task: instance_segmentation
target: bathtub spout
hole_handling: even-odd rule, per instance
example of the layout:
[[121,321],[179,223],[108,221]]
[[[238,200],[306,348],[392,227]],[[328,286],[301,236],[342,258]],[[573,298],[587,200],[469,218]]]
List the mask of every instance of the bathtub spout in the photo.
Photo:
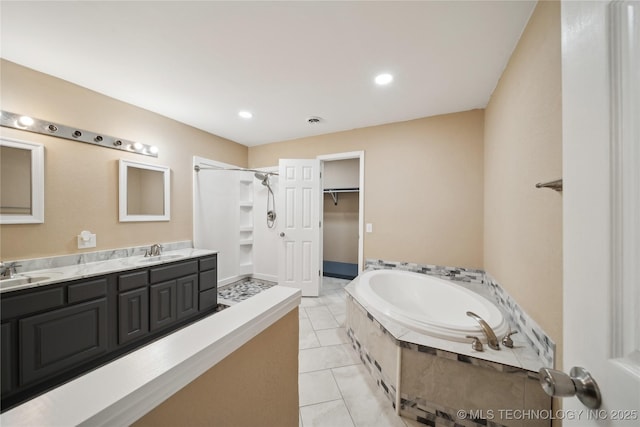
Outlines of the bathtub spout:
[[476,314],[470,311],[466,311],[466,315],[478,321],[485,335],[486,335],[489,347],[495,350],[499,350],[500,349],[498,340],[493,330],[486,321]]

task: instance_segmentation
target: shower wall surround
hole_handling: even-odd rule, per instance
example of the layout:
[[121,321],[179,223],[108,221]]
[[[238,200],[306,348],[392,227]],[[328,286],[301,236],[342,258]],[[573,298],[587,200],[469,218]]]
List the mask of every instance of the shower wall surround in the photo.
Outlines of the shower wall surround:
[[395,269],[431,275],[446,279],[463,282],[481,284],[490,292],[494,301],[508,316],[512,329],[516,329],[525,337],[529,344],[535,350],[542,365],[554,368],[556,344],[542,329],[492,277],[487,273],[481,270],[453,267],[410,263],[371,259],[367,259],[365,263],[365,269]]

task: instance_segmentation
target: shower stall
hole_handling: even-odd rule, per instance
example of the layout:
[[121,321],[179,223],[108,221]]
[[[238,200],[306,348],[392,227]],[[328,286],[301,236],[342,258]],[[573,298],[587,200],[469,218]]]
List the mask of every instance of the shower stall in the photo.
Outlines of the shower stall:
[[278,185],[278,172],[274,169],[252,170],[199,157],[193,157],[194,246],[218,251],[218,278],[221,286],[249,276],[264,280],[277,282],[278,265],[277,252],[278,237],[276,231],[278,216],[276,209],[276,200]]

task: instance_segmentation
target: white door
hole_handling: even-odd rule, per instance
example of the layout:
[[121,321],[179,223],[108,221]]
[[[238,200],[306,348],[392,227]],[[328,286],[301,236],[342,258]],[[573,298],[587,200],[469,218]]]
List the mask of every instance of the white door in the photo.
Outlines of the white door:
[[562,3],[562,62],[564,213],[563,228],[564,260],[564,346],[563,369],[566,373],[576,365],[588,370],[601,389],[602,401],[600,408],[591,412],[575,397],[564,398],[563,412],[572,411],[571,417],[565,417],[564,426],[640,425],[640,69],[640,2],[609,2],[567,1]]
[[318,296],[320,292],[320,220],[319,216],[320,208],[320,168],[318,159],[279,159],[279,213],[284,216],[279,220],[279,232],[281,241],[279,247],[279,264],[278,273],[280,285],[300,288],[303,296]]

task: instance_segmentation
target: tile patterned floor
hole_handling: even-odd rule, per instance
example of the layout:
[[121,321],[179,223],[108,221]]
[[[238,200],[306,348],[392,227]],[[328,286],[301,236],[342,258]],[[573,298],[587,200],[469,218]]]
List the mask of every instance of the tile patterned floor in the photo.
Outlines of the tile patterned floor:
[[[299,427],[424,427],[423,424],[397,416],[390,403],[368,372],[349,343],[345,328],[346,312],[345,293],[343,289],[350,281],[348,280],[324,277],[322,295],[318,297],[303,297],[299,309]],[[228,285],[218,290],[220,303],[232,305],[250,297],[274,285],[274,283],[251,279]]]
[[299,308],[300,320],[299,347],[299,383],[300,427],[411,427],[424,426],[414,421],[397,416],[389,401],[379,389],[349,344],[344,326],[346,314],[344,287],[350,281],[339,279],[324,277],[322,296],[315,298],[303,297]]

